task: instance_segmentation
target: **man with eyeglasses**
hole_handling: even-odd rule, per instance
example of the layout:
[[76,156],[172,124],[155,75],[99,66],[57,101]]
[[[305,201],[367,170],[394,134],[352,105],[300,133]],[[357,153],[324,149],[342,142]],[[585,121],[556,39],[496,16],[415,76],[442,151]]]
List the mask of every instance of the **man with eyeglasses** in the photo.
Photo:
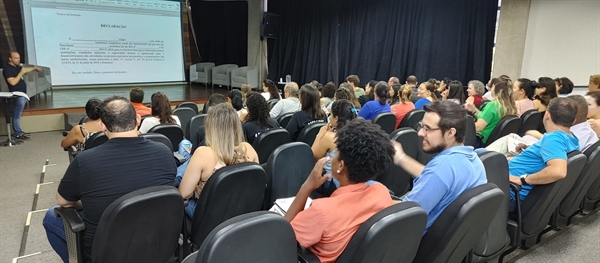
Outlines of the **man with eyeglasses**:
[[424,106],[425,113],[417,135],[423,139],[423,152],[430,154],[438,154],[425,166],[406,155],[400,143],[393,141],[396,152],[394,159],[394,163],[402,168],[414,177],[413,190],[402,200],[416,202],[428,213],[426,232],[449,204],[465,191],[479,185],[487,183],[485,168],[471,146],[464,146],[463,142],[466,132],[466,123],[467,115],[460,105],[450,101],[441,101]]

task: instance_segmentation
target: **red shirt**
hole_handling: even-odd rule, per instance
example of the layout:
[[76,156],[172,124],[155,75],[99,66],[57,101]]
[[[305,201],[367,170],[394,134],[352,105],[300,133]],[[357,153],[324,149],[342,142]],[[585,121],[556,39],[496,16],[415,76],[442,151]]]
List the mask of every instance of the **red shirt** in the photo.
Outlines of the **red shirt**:
[[412,102],[408,102],[406,103],[402,103],[396,104],[391,106],[391,111],[396,117],[396,121],[395,128],[398,128],[399,125],[402,120],[407,113],[415,108],[414,104]]
[[307,248],[317,256],[321,262],[334,262],[339,257],[346,247],[354,234],[363,223],[376,213],[392,205],[392,201],[387,189],[384,185],[377,183],[370,185],[362,183],[344,186],[335,190],[330,197],[313,200],[311,206],[307,209],[299,213],[291,222],[296,238],[300,245]]
[[480,95],[473,95],[473,103],[478,109],[479,105],[483,102],[483,97]]
[[138,114],[141,116],[145,116],[153,114],[151,112],[151,108],[147,107],[142,103],[133,103],[132,101],[132,105],[133,105],[136,112]]

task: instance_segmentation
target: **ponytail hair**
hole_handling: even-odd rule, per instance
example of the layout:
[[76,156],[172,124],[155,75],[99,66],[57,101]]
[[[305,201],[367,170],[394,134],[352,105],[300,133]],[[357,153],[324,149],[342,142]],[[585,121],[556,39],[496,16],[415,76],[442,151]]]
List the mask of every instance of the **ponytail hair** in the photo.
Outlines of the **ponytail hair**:
[[381,81],[377,83],[375,87],[375,94],[377,95],[379,102],[381,105],[385,105],[386,103],[389,90],[389,88],[386,82],[382,81]]
[[332,103],[331,112],[332,116],[338,117],[337,125],[336,129],[339,129],[346,125],[348,122],[353,120],[357,118],[357,111],[352,102],[343,98],[342,100],[338,100]]

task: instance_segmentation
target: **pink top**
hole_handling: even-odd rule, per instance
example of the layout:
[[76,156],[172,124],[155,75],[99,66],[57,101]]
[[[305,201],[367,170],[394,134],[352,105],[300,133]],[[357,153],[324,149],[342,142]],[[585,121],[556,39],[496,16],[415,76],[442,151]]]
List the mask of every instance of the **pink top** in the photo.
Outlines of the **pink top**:
[[524,99],[520,100],[516,100],[517,114],[520,117],[522,113],[535,108],[533,101],[529,99]]

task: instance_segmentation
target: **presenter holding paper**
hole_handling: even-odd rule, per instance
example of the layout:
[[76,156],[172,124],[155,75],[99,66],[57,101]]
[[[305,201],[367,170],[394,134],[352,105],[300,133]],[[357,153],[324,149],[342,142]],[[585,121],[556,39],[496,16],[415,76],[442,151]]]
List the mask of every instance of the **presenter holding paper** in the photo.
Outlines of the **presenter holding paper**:
[[38,67],[31,67],[25,68],[20,65],[20,54],[16,51],[10,51],[8,63],[3,69],[3,76],[9,88],[10,92],[17,96],[14,100],[14,104],[12,121],[12,125],[14,133],[13,136],[19,140],[30,140],[29,134],[23,132],[20,127],[20,120],[23,110],[28,99],[26,92],[26,84],[23,78],[25,74],[35,70],[42,72],[42,69]]

